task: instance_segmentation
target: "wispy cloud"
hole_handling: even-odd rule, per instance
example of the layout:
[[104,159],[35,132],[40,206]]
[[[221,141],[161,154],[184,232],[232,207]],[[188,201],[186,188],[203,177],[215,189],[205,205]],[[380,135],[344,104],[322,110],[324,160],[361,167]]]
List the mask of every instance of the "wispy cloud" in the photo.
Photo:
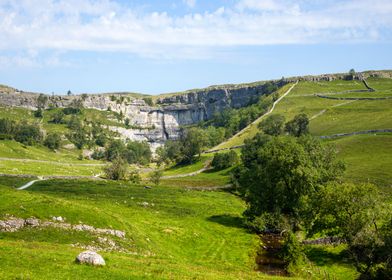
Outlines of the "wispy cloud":
[[[118,51],[136,54],[142,56],[162,58],[185,58],[202,59],[214,56],[214,51],[223,47],[256,46],[276,44],[300,44],[390,41],[392,25],[392,2],[388,0],[348,0],[343,2],[319,1],[314,5],[314,1],[302,0],[295,2],[287,0],[238,0],[235,5],[218,8],[214,11],[206,11],[202,13],[172,14],[168,12],[158,12],[146,13],[132,9],[117,2],[109,0],[92,1],[88,0],[0,0],[0,52],[13,50],[90,51]],[[196,0],[184,0],[189,7],[194,7]]]

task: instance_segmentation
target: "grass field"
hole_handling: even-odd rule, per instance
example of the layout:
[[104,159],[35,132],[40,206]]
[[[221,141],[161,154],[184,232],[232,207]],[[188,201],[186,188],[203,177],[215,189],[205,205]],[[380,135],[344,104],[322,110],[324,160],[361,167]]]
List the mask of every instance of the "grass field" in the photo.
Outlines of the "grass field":
[[[94,268],[74,264],[73,260],[82,249],[69,246],[78,242],[92,242],[96,237],[77,234],[66,235],[56,230],[34,230],[12,234],[0,233],[0,278],[13,278],[23,276],[30,279],[41,279],[42,275],[53,279],[84,278],[115,279],[143,278],[200,279],[243,279],[258,278],[258,274],[253,271],[255,249],[257,248],[257,236],[251,234],[241,227],[241,214],[245,207],[241,200],[227,193],[186,191],[182,188],[164,187],[156,187],[149,189],[124,183],[77,181],[45,181],[37,183],[28,191],[17,191],[4,186],[0,188],[2,200],[0,207],[0,217],[7,213],[20,217],[34,216],[43,219],[49,219],[53,215],[65,217],[70,224],[82,222],[96,227],[120,229],[126,231],[128,238],[125,247],[136,254],[101,252],[109,264],[103,268]],[[144,207],[139,204],[145,201],[155,206]]]
[[376,135],[359,135],[329,140],[326,142],[334,143],[338,149],[338,157],[346,163],[346,171],[344,177],[346,181],[361,182],[369,182],[377,185],[390,194],[392,193],[392,134],[378,134]]
[[[82,223],[102,228],[112,228],[125,231],[128,239],[122,240],[113,239],[128,252],[100,252],[108,263],[104,268],[97,268],[74,264],[74,257],[84,249],[70,244],[97,244],[97,236],[84,232],[69,232],[65,234],[58,229],[26,229],[13,233],[0,233],[0,279],[26,278],[31,279],[42,279],[43,274],[48,279],[229,279],[276,279],[280,277],[267,276],[254,270],[254,260],[259,241],[257,235],[252,234],[243,228],[241,214],[245,208],[244,203],[234,195],[223,192],[212,192],[192,191],[177,187],[160,186],[149,189],[121,182],[103,182],[54,180],[38,182],[26,191],[19,191],[3,185],[8,183],[1,180],[0,193],[0,220],[7,214],[25,218],[33,216],[47,221],[53,216],[64,216],[67,222],[73,224]],[[345,271],[345,275],[355,275],[355,271],[351,265],[341,265],[337,262],[329,265],[321,264],[318,268],[332,270],[337,268]],[[313,274],[317,271],[318,264],[314,262]],[[341,278],[336,274],[337,279],[354,279],[352,278]],[[150,204],[146,207],[141,204],[145,202]]]

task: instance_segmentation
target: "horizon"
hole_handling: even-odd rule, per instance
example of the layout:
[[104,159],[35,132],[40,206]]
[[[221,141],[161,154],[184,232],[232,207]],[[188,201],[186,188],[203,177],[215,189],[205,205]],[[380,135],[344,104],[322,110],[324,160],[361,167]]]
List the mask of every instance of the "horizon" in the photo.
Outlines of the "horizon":
[[352,68],[359,72],[371,69],[392,69],[392,59],[389,53],[392,48],[392,3],[386,0],[334,1],[322,0],[317,2],[306,0],[293,1],[285,0],[227,0],[212,1],[200,0],[163,0],[150,3],[139,0],[56,1],[46,0],[44,6],[42,0],[20,1],[2,0],[0,7],[0,83],[26,91],[63,94],[70,90],[74,93],[132,92],[153,95],[203,88],[213,85],[246,83],[276,79],[284,77],[346,72]]
[[[194,88],[190,88],[174,92],[162,92],[153,94],[141,92],[137,92],[130,90],[115,91],[97,92],[71,92],[71,96],[78,96],[84,94],[94,95],[95,94],[99,95],[104,94],[135,94],[148,97],[151,96],[156,96],[173,94],[180,93],[185,93],[189,91],[195,91],[200,90],[207,89],[211,87],[216,87],[228,85],[242,85],[251,84],[261,82],[275,81],[279,80],[283,78],[289,79],[297,77],[316,76],[332,75],[348,73],[350,71],[340,71],[342,72],[327,73],[307,74],[290,76],[286,77],[283,76],[279,78],[262,80],[241,82],[239,83],[212,84],[204,87]],[[52,93],[34,91],[30,91],[27,89],[19,88],[12,85],[0,84],[0,86],[6,86],[25,93],[40,94],[60,96],[66,96],[68,91],[63,93],[59,93],[51,92]],[[356,73],[375,72],[392,71],[392,69],[368,69],[360,71],[357,71],[354,69]]]

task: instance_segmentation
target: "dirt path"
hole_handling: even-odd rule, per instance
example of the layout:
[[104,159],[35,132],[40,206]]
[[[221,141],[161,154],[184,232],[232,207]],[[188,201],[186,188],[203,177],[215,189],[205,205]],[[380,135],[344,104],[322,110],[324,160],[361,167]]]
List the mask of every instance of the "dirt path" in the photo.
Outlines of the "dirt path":
[[[92,176],[55,176],[57,175],[51,176],[39,176],[35,179],[29,182],[18,188],[16,189],[19,190],[24,190],[30,187],[35,183],[39,181],[41,181],[53,179],[64,179],[75,180],[80,179],[99,180],[105,180],[97,176],[101,175],[99,173],[98,175]],[[33,175],[26,174],[14,175],[0,174],[0,176],[8,176],[25,178],[28,177],[36,177]]]
[[180,178],[194,176],[212,168],[210,166],[212,160],[207,160],[202,168],[196,171],[188,173],[175,175],[162,176],[161,180],[162,179],[167,179]]
[[24,190],[28,188],[34,184],[35,182],[44,180],[43,178],[39,178],[35,180],[33,180],[16,189],[19,190]]

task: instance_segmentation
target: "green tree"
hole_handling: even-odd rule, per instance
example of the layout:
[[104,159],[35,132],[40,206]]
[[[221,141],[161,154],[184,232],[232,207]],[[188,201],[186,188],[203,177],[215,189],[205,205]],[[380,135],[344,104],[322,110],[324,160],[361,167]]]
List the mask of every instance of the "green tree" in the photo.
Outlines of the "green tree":
[[208,139],[207,138],[206,133],[202,130],[204,129],[196,128],[189,128],[183,132],[180,139],[181,145],[181,147],[182,161],[188,163],[193,161],[194,157],[195,156],[197,155],[199,158],[204,147],[206,147]]
[[231,150],[232,151],[222,153],[218,153],[214,154],[213,161],[212,159],[211,165],[214,169],[219,170],[225,169],[236,165],[237,163],[238,165],[239,159],[237,154],[235,151]]
[[46,105],[48,100],[48,96],[43,94],[40,94],[37,99],[37,108],[42,110],[43,109],[44,109]]
[[310,236],[321,232],[328,235],[339,236],[348,243],[348,250],[355,262],[358,271],[363,274],[363,278],[378,279],[388,279],[387,275],[392,276],[390,253],[392,248],[392,234],[390,230],[392,229],[391,209],[390,205],[384,203],[378,188],[370,184],[346,184],[330,183],[323,187],[303,204],[307,207],[305,212],[307,212],[307,219],[304,219],[306,227]]
[[286,123],[285,128],[286,132],[293,136],[298,137],[302,135],[310,133],[309,132],[309,120],[307,116],[307,115],[302,113],[295,116],[294,119]]
[[73,131],[67,135],[67,137],[78,149],[82,149],[88,142],[88,137],[87,139],[86,131],[83,129],[79,129],[81,130],[77,130]]
[[29,124],[26,122],[21,122],[16,128],[15,134],[14,136],[15,140],[26,145],[32,145],[35,143],[40,143],[42,140],[42,134],[38,125],[34,124]]
[[46,137],[44,141],[44,145],[48,147],[49,149],[54,150],[59,148],[61,144],[61,137],[59,134],[55,133],[49,133]]
[[118,158],[123,158],[123,157],[126,152],[126,147],[123,141],[119,140],[112,140],[109,144],[105,151],[106,157],[107,160],[112,161]]
[[246,194],[245,198],[248,204],[248,208],[244,214],[250,222],[258,216],[264,213],[273,213],[285,216],[292,221],[293,227],[300,222],[300,213],[303,198],[312,194],[323,184],[334,179],[341,174],[344,169],[343,165],[336,159],[336,152],[331,147],[321,145],[320,141],[309,136],[298,138],[280,136],[278,137],[258,136],[253,139],[246,142],[245,146],[242,150],[243,154],[242,158],[243,166],[243,170],[239,175],[238,181],[241,186],[246,189]]
[[53,114],[51,122],[56,124],[60,124],[64,123],[64,119],[65,115],[63,112],[64,111],[57,111]]
[[122,180],[126,179],[127,174],[128,170],[128,165],[126,161],[124,159],[120,158],[116,158],[111,163],[104,167],[104,172],[106,176],[106,178],[113,180]]
[[282,134],[284,130],[284,126],[285,120],[284,116],[277,114],[276,115],[272,115],[263,120],[259,125],[259,128],[266,134],[274,136],[277,136]]

